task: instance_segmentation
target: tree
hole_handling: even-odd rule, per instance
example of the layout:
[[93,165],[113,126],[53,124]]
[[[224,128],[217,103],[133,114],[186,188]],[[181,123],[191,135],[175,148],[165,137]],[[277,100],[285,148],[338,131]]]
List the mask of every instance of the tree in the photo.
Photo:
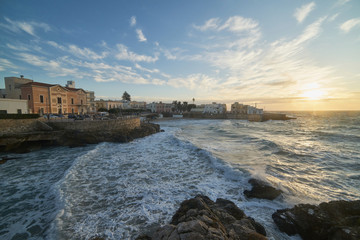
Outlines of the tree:
[[130,94],[129,94],[125,91],[122,96],[123,101],[124,100],[131,101],[131,97]]

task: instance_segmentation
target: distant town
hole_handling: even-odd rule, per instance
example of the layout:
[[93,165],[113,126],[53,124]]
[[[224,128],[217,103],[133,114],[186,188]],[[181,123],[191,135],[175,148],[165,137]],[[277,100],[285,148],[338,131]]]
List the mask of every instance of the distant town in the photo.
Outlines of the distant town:
[[255,121],[259,121],[263,120],[264,110],[256,107],[235,102],[231,105],[231,109],[227,110],[226,104],[213,102],[214,103],[195,105],[195,99],[192,99],[192,103],[173,101],[172,103],[154,102],[148,103],[141,101],[132,101],[130,94],[125,91],[121,100],[95,100],[95,92],[75,87],[75,81],[68,81],[65,86],[58,84],[51,84],[40,82],[36,82],[21,75],[20,77],[4,77],[5,89],[0,89],[0,114],[32,114],[61,116],[78,115],[93,115],[102,112],[106,112],[120,114],[136,113],[138,114],[146,112],[156,114],[161,117],[176,117],[205,118],[223,118],[246,119]]

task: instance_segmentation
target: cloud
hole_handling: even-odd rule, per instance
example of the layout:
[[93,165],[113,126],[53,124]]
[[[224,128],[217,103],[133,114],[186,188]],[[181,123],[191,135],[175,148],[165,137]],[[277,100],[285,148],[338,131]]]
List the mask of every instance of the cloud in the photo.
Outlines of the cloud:
[[155,62],[158,60],[158,56],[156,54],[153,58],[152,56],[140,55],[130,51],[128,49],[125,45],[121,44],[116,44],[118,52],[115,57],[119,60],[126,60],[134,62]]
[[130,26],[132,27],[136,25],[136,17],[134,16],[133,15],[130,19]]
[[311,11],[313,11],[316,5],[314,2],[313,2],[306,4],[302,6],[299,8],[297,8],[294,14],[294,16],[298,22],[298,23],[302,23]]
[[136,68],[142,71],[152,73],[158,73],[160,72],[159,69],[148,69],[143,67],[136,63],[135,66]]
[[17,56],[19,56],[21,60],[31,65],[43,68],[44,70],[48,71],[50,76],[65,76],[72,75],[74,76],[78,74],[78,69],[74,68],[68,68],[63,66],[59,61],[53,60],[49,60],[42,57],[31,54],[25,53],[18,53]]
[[6,71],[10,69],[18,69],[18,67],[8,60],[3,58],[0,58],[0,71]]
[[44,23],[31,21],[31,22],[18,21],[14,21],[9,18],[5,17],[4,18],[7,23],[0,23],[0,27],[1,27],[13,32],[18,33],[24,32],[31,35],[35,37],[37,37],[36,33],[36,29],[41,29],[46,32],[52,30],[50,26],[48,24]]
[[351,19],[347,21],[340,25],[340,29],[344,32],[346,33],[350,32],[353,28],[358,27],[360,26],[360,18],[355,18]]
[[352,0],[338,0],[335,4],[335,6],[340,6],[344,5]]
[[61,45],[53,41],[48,41],[47,44],[51,46],[61,50],[72,54],[80,58],[86,59],[90,59],[94,60],[103,59],[109,55],[109,52],[105,51],[100,54],[98,54],[88,48],[80,48],[77,46],[73,44],[66,46]]
[[201,31],[206,31],[210,30],[219,31],[225,30],[236,33],[236,32],[240,32],[252,30],[257,28],[258,26],[258,22],[254,20],[249,18],[245,18],[241,16],[234,16],[227,19],[224,24],[219,18],[213,18],[208,20],[201,26],[193,25],[195,29],[197,29]]
[[144,35],[141,29],[136,29],[137,36],[140,42],[146,42],[147,40],[147,39]]
[[213,89],[214,87],[218,86],[218,80],[207,75],[203,74],[191,74],[185,77],[175,78],[170,78],[168,82],[166,83],[169,85],[177,88],[184,87],[188,88],[192,90],[196,89],[209,90]]

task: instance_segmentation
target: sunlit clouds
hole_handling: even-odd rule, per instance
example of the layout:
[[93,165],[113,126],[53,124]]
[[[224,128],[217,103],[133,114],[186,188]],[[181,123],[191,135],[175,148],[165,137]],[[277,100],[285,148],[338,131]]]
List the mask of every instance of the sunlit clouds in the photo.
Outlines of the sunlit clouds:
[[298,22],[298,23],[302,23],[309,14],[309,13],[315,9],[316,4],[313,2],[306,4],[302,6],[299,8],[297,8],[294,14],[294,16]]
[[[353,108],[360,105],[360,95],[352,92],[360,92],[360,68],[356,68],[357,53],[359,53],[360,15],[352,8],[359,8],[358,2],[347,0],[334,0],[328,3],[318,1],[306,2],[287,2],[284,7],[277,3],[263,3],[263,7],[252,3],[239,2],[237,11],[233,11],[227,2],[220,8],[212,10],[209,2],[208,12],[196,11],[198,15],[177,14],[176,7],[167,9],[170,13],[162,11],[156,12],[151,4],[143,3],[141,10],[136,6],[126,9],[125,3],[117,3],[121,13],[98,15],[96,20],[90,16],[86,21],[76,17],[66,25],[62,26],[62,22],[51,22],[52,18],[27,17],[6,15],[0,19],[0,37],[3,44],[0,48],[0,71],[3,77],[18,74],[41,76],[37,81],[63,83],[70,79],[77,81],[80,87],[95,91],[96,95],[116,97],[117,91],[123,92],[127,90],[136,96],[143,96],[142,100],[170,99],[185,101],[194,98],[200,103],[213,102],[231,103],[235,101],[246,103],[256,103],[268,109],[306,108],[315,103],[325,109],[335,106],[339,108],[346,99],[351,99]],[[228,6],[227,12],[222,11]]]

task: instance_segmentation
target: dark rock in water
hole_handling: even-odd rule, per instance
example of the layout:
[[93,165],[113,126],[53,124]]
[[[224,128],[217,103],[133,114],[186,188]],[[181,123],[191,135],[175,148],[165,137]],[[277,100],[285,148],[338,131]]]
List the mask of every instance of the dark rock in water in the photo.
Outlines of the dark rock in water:
[[272,215],[273,220],[276,223],[280,230],[290,235],[299,234],[304,240],[311,239],[317,240],[328,239],[343,239],[356,240],[360,239],[360,200],[355,201],[334,201],[327,203],[322,203],[318,206],[307,204],[300,204],[291,209],[287,209],[279,210]]
[[252,188],[249,192],[249,190],[245,190],[244,193],[246,197],[251,198],[258,198],[272,200],[278,197],[282,192],[281,190],[276,189],[265,182],[257,179],[250,179],[249,182],[252,186]]
[[217,199],[215,203],[207,197],[200,195],[196,197],[182,202],[180,207],[174,215],[170,224],[161,227],[151,234],[138,237],[137,240],[144,240],[171,239],[191,240],[195,239],[199,240],[216,239],[225,239],[229,240],[242,239],[251,239],[258,240],[267,239],[264,227],[251,218],[246,216],[243,211],[236,206],[233,202],[223,199]]

